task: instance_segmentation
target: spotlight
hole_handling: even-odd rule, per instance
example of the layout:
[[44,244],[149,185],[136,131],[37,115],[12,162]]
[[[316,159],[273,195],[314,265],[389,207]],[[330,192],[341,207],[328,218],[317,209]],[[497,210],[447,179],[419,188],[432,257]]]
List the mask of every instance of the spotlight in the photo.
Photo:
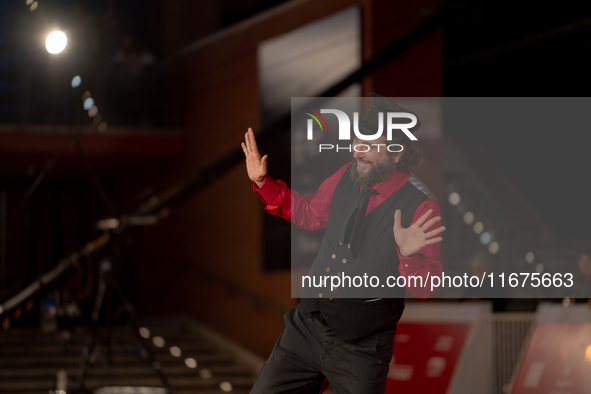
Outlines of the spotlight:
[[90,110],[93,105],[94,105],[94,100],[90,97],[85,100],[84,99],[83,106],[84,110]]
[[566,308],[570,305],[571,301],[570,303],[570,298],[564,298],[562,302],[562,303],[565,309]]
[[148,328],[142,327],[139,330],[140,336],[146,339],[148,339],[150,336],[150,332]]
[[190,368],[196,368],[197,366],[197,361],[193,358],[187,358],[185,361],[186,366]]
[[170,348],[170,350],[171,354],[176,357],[180,357],[181,355],[181,351],[179,347],[175,346],[174,346]]
[[449,203],[455,206],[460,202],[460,195],[456,192],[452,192],[449,196]]
[[76,88],[76,87],[80,86],[81,82],[82,82],[81,77],[77,75],[72,79],[71,84],[72,88]]
[[499,251],[499,246],[498,242],[494,241],[495,242],[490,243],[488,248],[490,253],[494,255],[495,254]]
[[476,222],[473,227],[473,231],[478,235],[479,235],[483,232],[484,228],[484,227],[483,223],[479,221],[480,222]]
[[97,115],[98,111],[98,107],[96,105],[92,105],[88,111],[88,115],[89,117],[93,117]]
[[163,338],[159,336],[155,336],[153,339],[153,342],[155,346],[160,348],[164,347],[165,343],[164,339]]
[[480,240],[483,245],[488,245],[491,241],[491,236],[489,232],[484,232],[480,234]]
[[57,31],[50,33],[46,40],[46,48],[49,53],[54,54],[58,54],[62,52],[66,48],[67,42],[67,37],[65,33],[61,31]]
[[468,211],[463,215],[463,219],[466,224],[469,225],[473,223],[474,219],[474,215],[472,212]]

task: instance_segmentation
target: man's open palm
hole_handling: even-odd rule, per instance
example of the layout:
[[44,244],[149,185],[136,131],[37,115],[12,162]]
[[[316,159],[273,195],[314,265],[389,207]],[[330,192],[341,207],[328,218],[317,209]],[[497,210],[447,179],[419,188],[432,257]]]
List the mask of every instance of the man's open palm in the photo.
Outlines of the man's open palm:
[[394,218],[394,226],[393,230],[395,239],[401,255],[407,257],[414,255],[427,245],[443,241],[441,237],[432,238],[445,230],[444,225],[438,228],[428,232],[427,231],[432,225],[441,219],[439,216],[426,220],[432,214],[433,210],[430,209],[408,228],[401,227],[401,210],[396,210]]
[[246,157],[247,172],[250,179],[260,187],[264,184],[267,171],[267,154],[261,158],[252,129],[250,127],[245,135],[245,141],[241,145]]

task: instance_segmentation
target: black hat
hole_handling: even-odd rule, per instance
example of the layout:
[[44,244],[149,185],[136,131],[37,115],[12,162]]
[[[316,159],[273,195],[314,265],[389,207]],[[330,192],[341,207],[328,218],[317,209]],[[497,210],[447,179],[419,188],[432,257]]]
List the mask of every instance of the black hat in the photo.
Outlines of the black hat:
[[[379,112],[407,112],[416,116],[413,112],[407,110],[395,103],[390,99],[372,92],[370,94],[370,98],[372,105],[359,121],[359,131],[363,134],[368,135],[375,134],[379,127]],[[405,134],[400,130],[393,130],[393,138],[401,137]],[[418,130],[421,124],[417,115],[417,123],[418,124],[408,130],[413,131]],[[386,120],[384,117],[383,122],[383,135],[386,135],[387,131],[386,124]],[[410,123],[405,119],[401,118],[401,124]],[[393,122],[398,123],[396,117]]]

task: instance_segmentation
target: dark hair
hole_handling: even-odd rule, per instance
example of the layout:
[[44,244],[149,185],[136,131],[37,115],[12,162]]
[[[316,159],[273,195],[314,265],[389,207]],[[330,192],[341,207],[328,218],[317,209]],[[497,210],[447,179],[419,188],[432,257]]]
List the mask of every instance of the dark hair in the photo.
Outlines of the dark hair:
[[404,147],[403,153],[399,161],[396,166],[396,169],[400,171],[409,171],[413,169],[417,168],[422,164],[423,160],[423,155],[422,150],[411,141],[407,140],[409,139],[396,138],[391,142],[398,144],[405,146]]

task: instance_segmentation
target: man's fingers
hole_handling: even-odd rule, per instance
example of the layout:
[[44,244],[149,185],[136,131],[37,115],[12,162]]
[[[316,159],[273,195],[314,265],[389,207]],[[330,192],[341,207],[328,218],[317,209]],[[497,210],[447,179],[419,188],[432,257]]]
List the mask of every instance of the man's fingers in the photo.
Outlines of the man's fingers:
[[427,244],[430,244],[437,243],[442,241],[442,237],[436,237],[438,238],[433,238],[426,241]]
[[241,143],[241,146],[246,157],[248,157],[248,153],[245,143],[243,143],[245,142]]
[[438,228],[425,234],[426,239],[427,238],[430,238],[446,230],[444,226],[442,226]]
[[250,150],[254,152],[258,152],[258,148],[256,143],[256,139],[255,138],[254,133],[250,127],[248,133],[250,145]]
[[422,226],[421,227],[422,230],[427,230],[435,223],[440,220],[441,220],[441,217],[438,216],[433,218],[428,221]]
[[401,212],[400,210],[396,210],[395,212],[394,219],[394,228],[397,229],[401,228]]
[[431,214],[434,211],[431,209],[429,209],[425,214],[418,219],[415,223],[419,227],[423,225],[423,224]]
[[245,134],[245,142],[247,153],[250,153],[251,150],[250,145],[249,136],[249,132],[248,132],[246,133]]

